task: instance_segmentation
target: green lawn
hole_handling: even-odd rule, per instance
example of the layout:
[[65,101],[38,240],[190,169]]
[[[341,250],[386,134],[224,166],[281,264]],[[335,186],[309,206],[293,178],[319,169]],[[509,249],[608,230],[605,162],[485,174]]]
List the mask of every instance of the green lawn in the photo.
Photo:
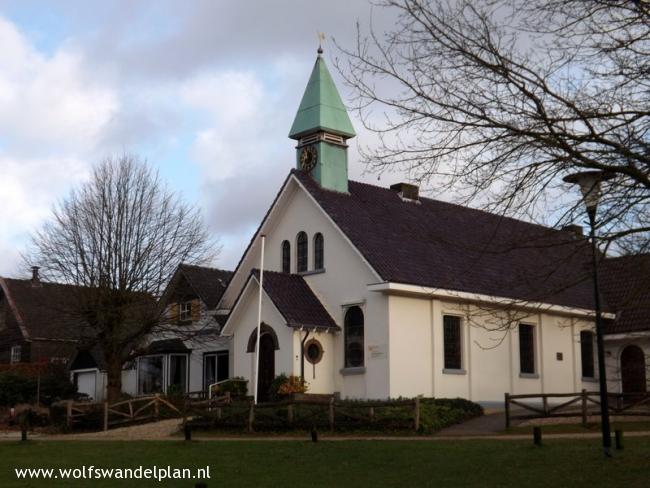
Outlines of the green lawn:
[[[589,423],[585,428],[580,424],[555,424],[542,426],[542,432],[550,434],[579,433],[599,433],[601,430],[601,423]],[[612,436],[617,428],[625,432],[642,431],[650,432],[650,421],[626,421],[624,422],[612,422],[611,427]],[[532,434],[533,430],[533,426],[528,426],[524,427],[512,427],[508,430],[504,430],[503,434]]]
[[135,467],[142,465],[174,466],[179,468],[211,465],[211,479],[207,481],[207,487],[245,487],[284,486],[289,488],[310,487],[364,487],[399,486],[403,487],[496,486],[502,487],[567,486],[605,486],[646,487],[650,478],[650,438],[628,438],[624,451],[617,451],[614,459],[604,460],[597,440],[547,440],[543,448],[534,447],[531,442],[512,441],[335,441],[314,443],[297,441],[211,441],[187,443],[183,441],[149,442],[31,441],[27,444],[0,442],[0,487],[7,487],[110,487],[131,486],[192,487],[196,481],[155,482],[104,480],[17,481],[14,472],[15,467],[78,467],[92,465],[100,467]]

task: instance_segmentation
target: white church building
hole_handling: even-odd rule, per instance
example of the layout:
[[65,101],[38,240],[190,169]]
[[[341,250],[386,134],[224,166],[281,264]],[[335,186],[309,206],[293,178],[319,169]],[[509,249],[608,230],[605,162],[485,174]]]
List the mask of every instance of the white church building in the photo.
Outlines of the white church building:
[[[230,337],[230,375],[247,378],[251,394],[255,379],[255,356],[261,256],[264,239],[264,261],[260,347],[259,398],[264,399],[271,380],[280,373],[304,376],[311,393],[337,393],[344,398],[373,399],[416,396],[461,397],[485,403],[503,401],[504,394],[598,390],[589,243],[572,229],[560,231],[420,196],[415,185],[397,184],[384,188],[348,180],[347,141],[356,134],[320,52],[289,135],[297,141],[296,168],[291,170],[242,257],[216,309],[227,318],[220,334]],[[643,360],[650,352],[650,324],[645,322],[634,331],[626,330],[607,351],[612,391],[621,390],[620,358],[631,337]],[[634,365],[636,388],[646,388],[645,363]],[[607,312],[606,318],[613,322],[617,315]]]

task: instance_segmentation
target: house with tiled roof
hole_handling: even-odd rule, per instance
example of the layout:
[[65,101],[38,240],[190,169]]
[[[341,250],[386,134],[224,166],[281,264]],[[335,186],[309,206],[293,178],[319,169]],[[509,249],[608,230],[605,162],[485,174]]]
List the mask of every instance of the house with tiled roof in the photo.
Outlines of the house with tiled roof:
[[166,309],[166,318],[163,330],[149,338],[148,344],[143,352],[135,361],[136,379],[132,394],[144,395],[158,393],[205,391],[210,385],[226,379],[230,376],[230,341],[220,335],[221,328],[226,318],[226,314],[216,312],[217,305],[231,277],[231,272],[214,268],[182,264],[177,269],[161,298],[161,303]]
[[75,355],[78,343],[83,340],[85,326],[79,318],[70,314],[69,302],[75,298],[74,286],[43,282],[39,276],[39,269],[34,267],[32,279],[17,279],[0,277],[0,363],[23,363],[48,362],[68,364]]
[[[244,253],[216,307],[226,317],[221,334],[231,340],[231,375],[245,377],[263,400],[275,374],[303,375],[313,393],[335,393],[346,398],[373,399],[404,396],[462,397],[481,402],[502,402],[505,394],[590,391],[598,389],[594,336],[594,308],[590,245],[575,229],[557,230],[421,196],[416,185],[398,182],[385,189],[348,179],[347,141],[356,135],[324,60],[319,52],[289,136],[296,141],[296,168],[290,171]],[[616,392],[630,384],[612,372],[620,369],[621,355],[631,340],[646,356],[650,351],[648,314],[629,293],[608,292],[605,315],[612,338],[607,344],[607,366],[612,370],[610,388]],[[610,261],[603,271],[611,274],[604,285],[620,290],[621,283],[635,291],[638,272],[623,259]],[[644,376],[633,388],[646,388]],[[637,336],[630,339],[631,326]],[[648,295],[637,299],[647,303]]]

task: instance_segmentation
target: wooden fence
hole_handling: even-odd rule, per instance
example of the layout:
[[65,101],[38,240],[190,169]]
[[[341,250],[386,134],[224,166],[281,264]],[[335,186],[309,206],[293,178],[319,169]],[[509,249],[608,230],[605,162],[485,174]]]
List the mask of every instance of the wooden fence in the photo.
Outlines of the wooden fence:
[[247,398],[242,401],[233,402],[228,391],[222,396],[208,398],[204,395],[198,394],[187,395],[175,405],[170,399],[158,394],[150,396],[138,397],[111,404],[107,402],[99,403],[81,403],[67,402],[67,426],[73,427],[92,411],[102,410],[102,430],[122,425],[155,420],[172,417],[182,417],[184,425],[192,417],[205,417],[213,419],[218,423],[224,415],[225,409],[231,408],[245,411],[239,426],[250,432],[254,431],[257,416],[263,415],[267,412],[286,408],[286,419],[282,422],[291,427],[296,420],[297,410],[302,405],[316,406],[312,414],[326,416],[329,429],[333,431],[337,424],[336,417],[352,421],[366,421],[373,422],[377,414],[376,410],[386,407],[401,407],[410,409],[409,422],[415,431],[419,431],[420,423],[421,402],[419,398],[404,400],[380,401],[340,402],[330,395],[296,394],[285,400],[255,404],[252,398]]
[[175,404],[170,399],[159,394],[137,397],[110,404],[106,402],[98,403],[76,403],[72,401],[67,401],[66,416],[66,423],[69,428],[73,427],[91,412],[102,410],[102,426],[103,430],[126,424],[157,420],[161,418],[178,417],[186,418],[188,414],[197,414],[201,412],[209,411],[214,408],[220,408],[230,403],[230,396],[227,392],[224,396],[205,399],[206,395],[197,395],[189,396]]
[[[326,414],[328,427],[332,432],[335,428],[337,415],[354,420],[366,420],[372,422],[376,417],[376,410],[385,407],[405,407],[411,409],[411,426],[417,432],[420,427],[421,402],[419,398],[405,400],[345,402],[336,401],[332,395],[295,394],[290,398],[285,400],[255,404],[252,398],[243,403],[216,404],[211,411],[203,410],[203,416],[213,418],[218,426],[223,414],[223,407],[246,407],[246,414],[239,425],[247,431],[252,433],[255,429],[256,418],[269,410],[277,411],[286,409],[286,418],[283,423],[287,426],[293,426],[296,421],[296,410],[302,405],[316,406],[312,415]],[[352,411],[358,414],[349,413]]]
[[[588,415],[600,415],[600,407],[599,392],[590,392],[583,390],[578,393],[556,393],[512,395],[505,393],[505,418],[506,428],[509,428],[513,419],[530,419],[556,417],[580,417],[583,427],[587,425]],[[608,393],[609,412],[614,415],[631,416],[650,416],[650,393],[635,393],[631,394],[615,393]],[[521,408],[521,413],[513,413],[512,406]],[[555,403],[552,399],[561,399],[560,403]]]

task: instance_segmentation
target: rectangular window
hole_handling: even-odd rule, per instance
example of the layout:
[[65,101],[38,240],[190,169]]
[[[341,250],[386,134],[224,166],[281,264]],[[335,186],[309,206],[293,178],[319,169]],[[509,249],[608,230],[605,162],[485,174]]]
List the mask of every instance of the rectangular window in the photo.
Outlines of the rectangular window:
[[445,315],[443,318],[443,326],[444,358],[444,368],[458,370],[462,369],[461,350],[462,345],[461,340],[461,317]]
[[229,351],[220,351],[218,352],[204,355],[204,390],[208,391],[209,385],[225,380],[229,378]]
[[520,364],[520,372],[524,374],[535,374],[535,326],[528,324],[519,324],[519,342]]
[[11,347],[11,354],[10,361],[12,364],[21,362],[21,357],[22,349],[20,345],[16,345]]
[[187,362],[188,356],[186,355],[174,354],[169,356],[169,379],[167,392],[180,393],[187,393]]
[[185,302],[179,303],[179,321],[184,322],[188,322],[192,320],[192,303],[189,301]]
[[590,331],[584,330],[580,332],[581,354],[582,373],[582,377],[587,378],[594,378],[594,357],[593,338],[594,334]]
[[138,360],[138,393],[140,394],[163,393],[163,362],[164,357],[160,355],[158,356],[150,356],[140,357]]

